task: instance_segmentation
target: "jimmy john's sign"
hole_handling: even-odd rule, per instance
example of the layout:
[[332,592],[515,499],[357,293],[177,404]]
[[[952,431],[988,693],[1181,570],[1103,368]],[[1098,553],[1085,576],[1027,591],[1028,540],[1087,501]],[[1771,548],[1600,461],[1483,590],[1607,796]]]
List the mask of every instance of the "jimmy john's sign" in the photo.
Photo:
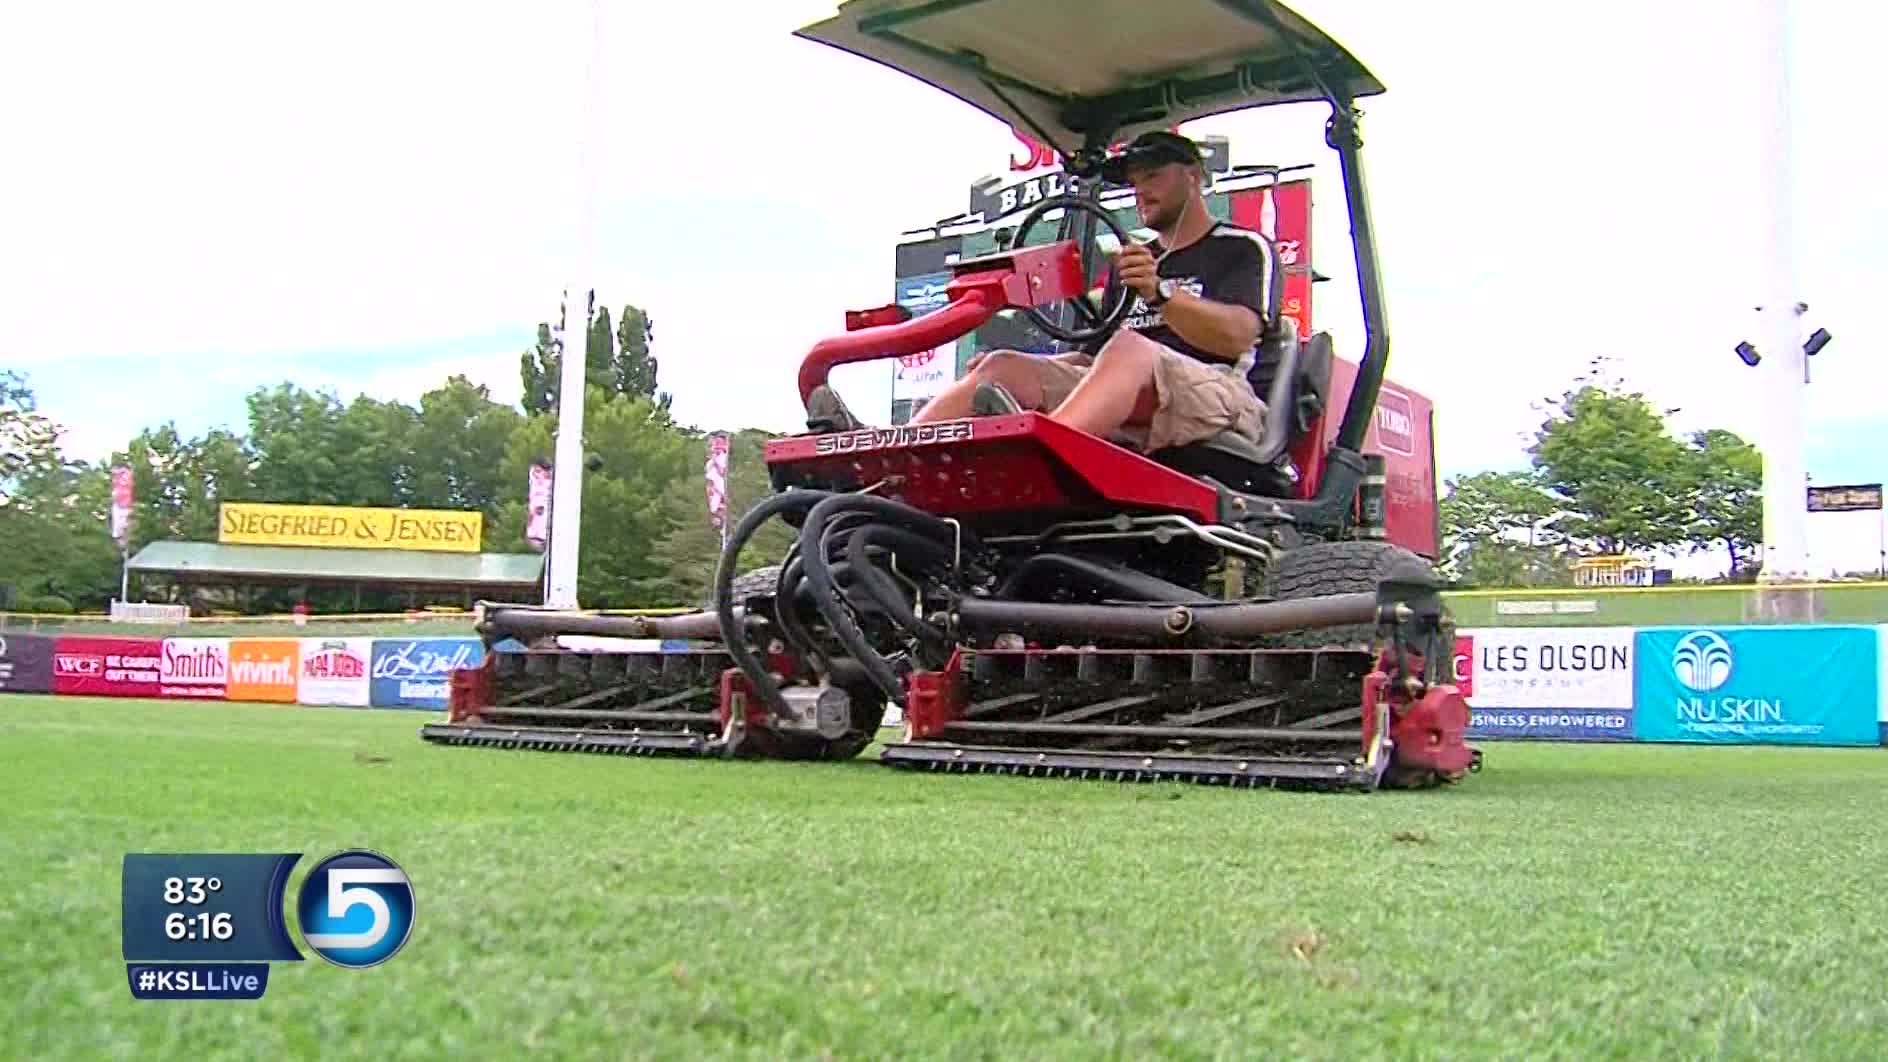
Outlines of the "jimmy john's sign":
[[481,512],[249,503],[227,503],[220,506],[219,543],[232,544],[476,553],[480,550],[483,518]]

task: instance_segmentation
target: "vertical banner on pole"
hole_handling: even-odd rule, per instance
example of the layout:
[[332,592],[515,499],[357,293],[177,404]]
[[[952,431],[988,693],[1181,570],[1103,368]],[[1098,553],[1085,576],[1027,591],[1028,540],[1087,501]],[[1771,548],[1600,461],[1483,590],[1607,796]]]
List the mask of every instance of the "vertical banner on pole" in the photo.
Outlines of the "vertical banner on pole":
[[542,460],[532,462],[528,472],[526,540],[534,550],[542,553],[545,549],[549,538],[552,471],[550,464]]
[[710,436],[707,461],[704,470],[706,482],[706,499],[711,522],[721,533],[725,542],[727,531],[726,517],[728,505],[727,483],[730,440],[725,432],[717,432]]
[[132,471],[128,466],[120,465],[112,469],[111,535],[122,550],[128,541],[130,515],[133,502],[133,480]]
[[110,525],[111,535],[121,552],[121,577],[120,600],[125,602],[128,597],[128,545],[130,516],[134,498],[132,470],[127,466],[119,465],[113,467],[111,476],[112,500],[110,515]]

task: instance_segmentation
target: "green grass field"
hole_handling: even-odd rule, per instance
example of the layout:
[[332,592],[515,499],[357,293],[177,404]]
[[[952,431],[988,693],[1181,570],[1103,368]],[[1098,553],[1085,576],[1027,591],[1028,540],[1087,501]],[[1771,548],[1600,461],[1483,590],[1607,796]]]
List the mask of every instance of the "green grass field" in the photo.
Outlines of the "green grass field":
[[[1888,1058],[1888,752],[1490,744],[1484,772],[1451,791],[1333,795],[900,773],[874,766],[697,763],[430,747],[415,735],[425,713],[14,697],[0,697],[0,940],[5,940],[6,1055],[25,1058],[523,1057],[676,1058],[1397,1058]],[[140,1003],[129,998],[119,940],[119,866],[127,851],[302,851],[291,889],[322,854],[351,845],[375,848],[400,861],[415,882],[418,924],[404,952],[372,971],[339,970],[317,959],[276,967],[261,1002]]]

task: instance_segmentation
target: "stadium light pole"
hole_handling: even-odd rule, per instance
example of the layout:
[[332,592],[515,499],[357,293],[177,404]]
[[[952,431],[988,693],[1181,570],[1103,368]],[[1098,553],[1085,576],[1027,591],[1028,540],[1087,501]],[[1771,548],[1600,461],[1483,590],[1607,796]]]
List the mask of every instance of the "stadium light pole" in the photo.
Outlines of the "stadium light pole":
[[1807,481],[1803,451],[1806,363],[1799,321],[1794,237],[1794,176],[1792,162],[1790,0],[1755,0],[1760,16],[1756,37],[1760,53],[1756,71],[1759,88],[1755,120],[1760,131],[1758,169],[1760,185],[1762,296],[1759,321],[1762,360],[1758,365],[1763,415],[1763,562],[1758,581],[1770,584],[1808,579],[1807,520]]
[[578,608],[577,588],[583,467],[582,452],[587,346],[594,289],[598,215],[597,146],[602,125],[600,84],[602,24],[599,0],[589,0],[580,9],[587,16],[578,158],[579,193],[574,221],[570,283],[566,287],[557,435],[554,453],[549,551],[549,583],[545,604],[555,609]]

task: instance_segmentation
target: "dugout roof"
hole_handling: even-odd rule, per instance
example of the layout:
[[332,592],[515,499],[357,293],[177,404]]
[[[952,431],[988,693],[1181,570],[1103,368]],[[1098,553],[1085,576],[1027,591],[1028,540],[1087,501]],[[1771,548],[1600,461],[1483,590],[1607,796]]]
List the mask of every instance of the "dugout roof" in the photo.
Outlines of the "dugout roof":
[[529,589],[540,584],[544,561],[543,554],[457,553],[220,544],[203,542],[160,541],[149,544],[128,562],[130,572],[199,583],[312,583],[450,587],[462,589]]

